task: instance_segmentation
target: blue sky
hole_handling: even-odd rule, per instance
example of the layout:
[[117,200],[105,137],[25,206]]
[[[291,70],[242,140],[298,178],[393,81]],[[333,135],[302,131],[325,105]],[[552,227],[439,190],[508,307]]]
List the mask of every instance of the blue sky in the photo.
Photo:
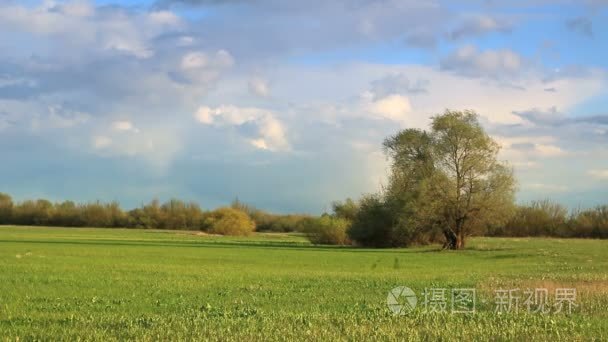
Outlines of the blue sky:
[[19,199],[42,197],[57,200],[118,200],[126,207],[134,207],[153,198],[166,199],[173,197],[197,201],[208,209],[225,204],[236,198],[272,211],[318,213],[328,209],[332,201],[376,191],[386,182],[387,162],[380,149],[383,138],[407,127],[426,128],[430,117],[446,108],[477,110],[486,129],[502,146],[500,157],[514,167],[519,183],[518,201],[552,198],[572,207],[586,207],[608,202],[608,73],[608,3],[604,0],[574,1],[475,1],[351,0],[294,2],[273,0],[36,1],[0,0],[0,191]]

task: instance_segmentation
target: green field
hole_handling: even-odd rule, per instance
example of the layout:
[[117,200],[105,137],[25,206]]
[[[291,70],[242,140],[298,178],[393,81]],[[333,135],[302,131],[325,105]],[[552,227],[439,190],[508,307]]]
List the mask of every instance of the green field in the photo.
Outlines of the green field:
[[[438,245],[420,248],[380,250],[312,246],[302,236],[282,234],[259,234],[245,238],[206,236],[189,232],[109,229],[0,227],[0,336],[6,340],[125,340],[280,340],[311,339],[334,340],[471,340],[476,339],[509,340],[608,340],[608,241],[591,240],[474,238],[464,251],[439,251]],[[426,288],[475,288],[477,292],[476,313],[430,313],[420,305],[407,315],[393,315],[386,305],[388,291],[399,285],[411,287],[418,295]],[[574,313],[528,313],[521,309],[516,313],[495,313],[495,289],[547,288],[550,294],[561,287],[578,289]]]

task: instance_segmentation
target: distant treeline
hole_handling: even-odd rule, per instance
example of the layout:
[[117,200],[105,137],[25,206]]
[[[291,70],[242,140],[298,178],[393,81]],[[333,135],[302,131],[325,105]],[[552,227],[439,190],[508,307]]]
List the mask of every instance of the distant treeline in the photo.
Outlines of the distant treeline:
[[[374,232],[375,239],[384,239],[382,226],[390,224],[386,221],[387,214],[378,205],[371,205],[369,199],[358,202],[351,200],[334,203],[332,213],[324,214],[320,217],[298,214],[279,215],[264,211],[236,200],[228,207],[205,211],[196,203],[173,199],[163,203],[158,200],[154,200],[133,210],[123,210],[117,202],[106,203],[102,202],[78,203],[67,201],[54,203],[44,199],[14,202],[9,195],[0,192],[0,224],[44,226],[127,228],[194,230],[231,235],[242,235],[254,231],[281,232],[302,232],[307,234],[314,243],[343,245],[363,240],[360,236]],[[517,206],[506,224],[477,228],[473,235],[482,236],[527,237],[597,238],[608,239],[608,204],[591,209],[570,211],[565,207],[548,199]],[[430,230],[411,243],[416,244],[440,242],[442,233]]]
[[123,210],[117,202],[106,203],[98,201],[86,203],[76,203],[72,201],[66,201],[54,203],[45,199],[27,200],[20,202],[14,202],[8,194],[0,193],[0,224],[43,226],[85,227],[126,228],[169,229],[212,231],[214,225],[219,227],[221,219],[236,226],[242,226],[246,228],[238,231],[266,231],[287,232],[299,230],[299,226],[306,215],[282,215],[272,214],[243,204],[236,199],[231,206],[210,211],[204,210],[195,202],[187,202],[177,199],[172,199],[163,203],[158,200],[154,200],[133,210]]
[[517,207],[514,214],[510,220],[503,226],[491,228],[487,231],[487,235],[496,236],[507,236],[518,237],[533,236],[591,238],[597,238],[604,239],[608,238],[608,205],[603,205],[590,209],[578,209],[570,211],[564,206],[549,200],[544,200],[540,201],[534,201],[527,205],[522,205]]

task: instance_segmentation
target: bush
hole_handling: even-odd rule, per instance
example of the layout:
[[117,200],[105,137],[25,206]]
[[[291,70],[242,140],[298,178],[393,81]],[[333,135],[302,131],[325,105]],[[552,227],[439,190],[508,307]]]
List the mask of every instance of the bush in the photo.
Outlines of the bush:
[[393,235],[393,225],[394,219],[391,211],[379,196],[370,195],[363,198],[359,204],[359,209],[355,216],[351,227],[348,231],[349,238],[359,245],[373,247],[392,247],[397,245]]
[[322,217],[316,218],[308,218],[304,224],[304,230],[307,236],[312,243],[317,244],[340,245],[347,245],[351,244],[350,238],[348,236],[347,232],[351,225],[350,221],[342,218],[332,217],[328,215],[323,215]]
[[255,230],[255,222],[250,218],[248,214],[242,211],[228,207],[220,208],[205,214],[204,224],[206,231],[213,234],[230,235],[238,236],[239,235],[248,235]]

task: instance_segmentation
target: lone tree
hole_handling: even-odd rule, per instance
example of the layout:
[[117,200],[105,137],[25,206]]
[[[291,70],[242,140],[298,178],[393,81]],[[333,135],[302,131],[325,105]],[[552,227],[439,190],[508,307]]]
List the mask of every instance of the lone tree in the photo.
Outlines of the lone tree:
[[391,175],[386,191],[387,202],[400,213],[399,220],[408,234],[412,235],[438,228],[445,237],[444,249],[460,249],[464,247],[466,237],[478,229],[503,222],[510,216],[514,207],[515,182],[512,169],[497,160],[499,145],[485,133],[478,120],[477,114],[472,111],[454,111],[446,110],[443,114],[432,117],[431,131],[415,129],[406,129],[385,140],[384,144],[385,150],[392,162]]

